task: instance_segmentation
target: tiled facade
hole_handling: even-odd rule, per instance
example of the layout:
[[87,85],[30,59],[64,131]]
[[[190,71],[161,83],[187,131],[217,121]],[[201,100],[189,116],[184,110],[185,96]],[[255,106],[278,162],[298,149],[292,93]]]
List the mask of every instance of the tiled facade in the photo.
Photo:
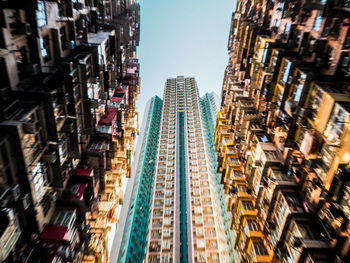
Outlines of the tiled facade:
[[225,188],[229,210],[232,214],[232,225],[236,256],[240,262],[348,262],[350,258],[350,204],[349,200],[350,190],[349,178],[350,158],[350,121],[349,117],[350,103],[350,1],[264,1],[237,1],[236,10],[233,14],[228,45],[230,59],[225,71],[223,84],[221,109],[217,117],[215,144],[219,166]]
[[76,0],[54,1],[28,0],[24,1],[10,0],[1,2],[0,10],[0,189],[1,222],[0,227],[0,262],[108,262],[126,186],[125,181],[130,176],[131,160],[134,150],[134,140],[138,132],[138,117],[135,104],[139,90],[139,66],[135,51],[139,41],[139,6],[135,0],[107,1]]

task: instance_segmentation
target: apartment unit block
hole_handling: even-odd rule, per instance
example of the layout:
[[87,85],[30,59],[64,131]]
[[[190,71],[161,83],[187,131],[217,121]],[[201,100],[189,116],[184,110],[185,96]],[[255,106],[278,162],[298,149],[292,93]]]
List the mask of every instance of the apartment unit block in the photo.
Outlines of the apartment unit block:
[[155,96],[148,105],[135,161],[138,165],[135,169],[132,178],[135,178],[133,191],[130,195],[128,217],[125,222],[123,243],[120,247],[118,262],[232,262],[232,250],[233,244],[230,239],[230,218],[227,212],[223,190],[219,175],[216,171],[217,165],[213,139],[215,128],[215,117],[218,110],[215,95],[207,94],[200,99],[194,77],[188,78],[181,76],[175,78],[167,79],[165,87],[163,100]]
[[349,170],[350,166],[349,130],[350,84],[350,1],[315,1],[237,1],[237,7],[233,14],[228,44],[229,63],[225,70],[221,98],[221,109],[217,116],[215,136],[215,147],[218,157],[218,171],[225,186],[226,200],[232,219],[231,229],[235,232],[232,237],[239,262],[348,262],[350,258]]
[[56,1],[36,0],[5,0],[0,3],[0,203],[1,210],[0,243],[0,262],[108,262],[114,240],[121,207],[126,189],[126,181],[131,172],[131,157],[134,152],[135,137],[138,133],[138,115],[134,105],[140,90],[139,65],[136,55],[136,48],[139,42],[139,4],[134,0],[109,1],[73,0]]

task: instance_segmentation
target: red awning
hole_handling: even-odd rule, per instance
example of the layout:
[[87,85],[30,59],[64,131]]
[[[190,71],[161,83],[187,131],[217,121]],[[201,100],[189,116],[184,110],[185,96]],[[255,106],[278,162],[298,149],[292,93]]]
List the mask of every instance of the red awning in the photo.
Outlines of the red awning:
[[70,235],[68,227],[64,226],[50,225],[46,225],[42,231],[41,234],[41,236],[44,241],[51,242],[56,242],[67,241],[69,242],[71,238]]
[[73,175],[84,176],[93,176],[94,174],[94,173],[93,169],[88,169],[89,168],[85,169],[76,169],[73,173]]
[[119,90],[115,90],[114,93],[126,93],[127,91],[127,89],[117,89]]
[[112,125],[112,123],[115,117],[116,117],[116,112],[114,111],[110,111],[110,110],[102,116],[98,123],[100,125]]
[[118,89],[120,90],[115,90],[114,93],[114,97],[125,97],[128,91],[127,89]]
[[123,100],[123,98],[121,97],[112,97],[111,102],[122,102]]

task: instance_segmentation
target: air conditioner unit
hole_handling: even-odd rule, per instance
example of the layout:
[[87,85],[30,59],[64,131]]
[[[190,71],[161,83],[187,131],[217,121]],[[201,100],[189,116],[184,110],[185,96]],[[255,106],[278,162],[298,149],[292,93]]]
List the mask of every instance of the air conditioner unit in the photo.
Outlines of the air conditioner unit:
[[56,152],[53,152],[49,153],[43,155],[43,160],[47,163],[51,164],[55,162],[57,160],[57,156]]
[[347,67],[350,61],[350,57],[343,57],[342,62],[341,60],[341,64],[343,67]]
[[12,189],[13,195],[16,202],[19,198],[21,194],[21,190],[18,184],[16,184]]
[[321,58],[316,58],[315,62],[315,66],[318,67],[320,67],[322,60]]
[[99,81],[99,77],[92,77],[91,76],[90,81],[92,84],[97,84]]
[[330,29],[330,27],[325,27],[322,33],[322,36],[326,36],[329,35]]
[[11,221],[15,219],[15,215],[12,209],[7,209],[8,212],[7,216],[8,214],[8,219]]
[[36,127],[37,121],[33,121],[35,122],[24,122],[23,125],[23,132],[27,134],[35,134],[37,131]]
[[31,201],[30,200],[29,194],[27,194],[22,198],[22,202],[24,210],[28,209],[30,205]]
[[98,100],[92,99],[90,103],[91,103],[91,107],[96,109],[97,108],[100,106],[100,101]]
[[299,54],[299,55],[303,55],[304,51],[304,47],[300,47]]
[[69,258],[70,250],[69,246],[60,246],[57,252],[57,255],[59,255],[65,258],[65,259]]
[[62,128],[63,132],[69,133],[73,133],[74,131],[74,123],[72,122],[70,123],[66,123]]
[[75,42],[73,41],[66,41],[62,43],[64,44],[63,45],[65,49],[67,49],[71,50],[75,48]]
[[55,202],[56,201],[58,197],[57,192],[51,192],[50,194],[53,202]]
[[109,99],[108,98],[108,93],[106,92],[102,92],[100,95],[100,99],[105,100]]

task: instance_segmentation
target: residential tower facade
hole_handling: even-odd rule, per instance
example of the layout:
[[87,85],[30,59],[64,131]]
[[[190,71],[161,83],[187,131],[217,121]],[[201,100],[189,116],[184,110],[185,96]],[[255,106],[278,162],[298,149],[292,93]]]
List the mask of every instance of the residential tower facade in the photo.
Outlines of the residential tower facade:
[[140,88],[136,50],[139,40],[139,4],[134,0],[72,0],[56,1],[34,0],[22,1],[10,0],[0,2],[0,201],[0,262],[73,262],[98,263],[109,262],[123,198],[126,191],[126,181],[130,174],[135,138],[138,132],[138,116],[135,105]]
[[[217,108],[214,94],[206,94],[203,98],[199,97],[197,86],[194,78],[185,78],[181,76],[175,78],[167,79],[161,107],[154,105],[148,109],[148,118],[146,131],[143,135],[145,144],[142,148],[138,161],[140,166],[134,176],[150,176],[148,184],[134,183],[138,188],[135,192],[135,196],[143,196],[146,188],[148,195],[138,204],[138,198],[130,199],[130,214],[142,213],[143,217],[138,217],[135,227],[131,227],[132,222],[126,223],[125,242],[122,246],[119,258],[119,262],[169,262],[232,262],[232,251],[230,238],[230,219],[226,212],[223,189],[218,175],[213,140]],[[135,231],[146,234],[145,236],[135,235]],[[147,143],[154,144],[157,148],[150,148]],[[161,99],[154,97],[153,104]],[[155,144],[155,133],[158,138]],[[160,124],[148,125],[153,122]],[[141,229],[136,226],[142,225]],[[149,173],[144,173],[148,169]]]
[[350,204],[349,199],[350,137],[350,97],[349,93],[350,81],[350,38],[349,1],[326,1],[237,1],[237,8],[233,14],[228,45],[230,60],[226,69],[223,83],[221,108],[217,118],[215,145],[218,156],[218,167],[225,189],[229,210],[232,214],[233,237],[239,262],[350,262]]

